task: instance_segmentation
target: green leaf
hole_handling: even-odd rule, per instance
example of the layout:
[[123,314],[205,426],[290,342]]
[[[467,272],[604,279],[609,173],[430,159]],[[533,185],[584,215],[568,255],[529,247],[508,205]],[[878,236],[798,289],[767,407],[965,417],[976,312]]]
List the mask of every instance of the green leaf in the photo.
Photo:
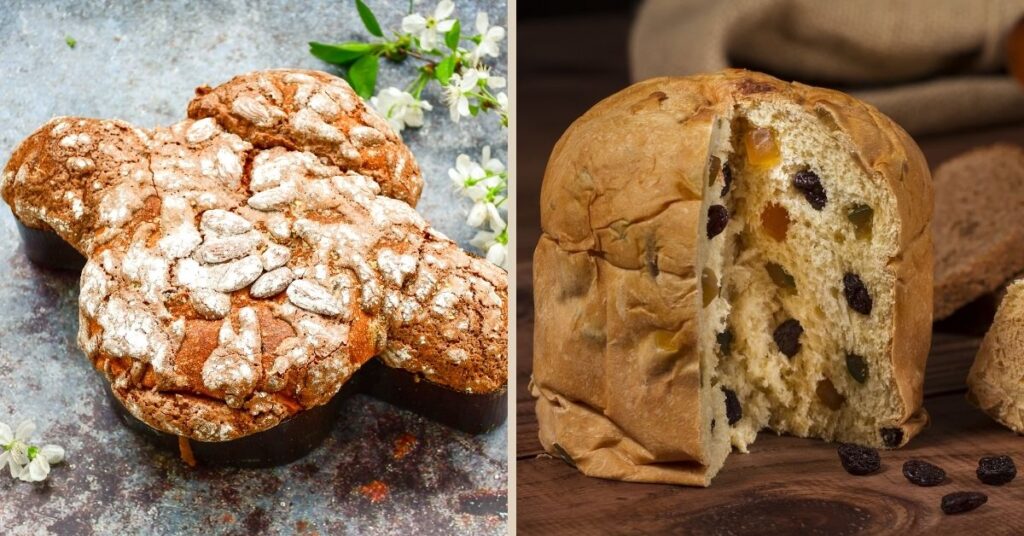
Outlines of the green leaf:
[[363,0],[355,0],[356,5],[359,15],[368,31],[373,35],[379,37],[383,37],[383,33],[379,24],[374,14],[373,13]]
[[346,65],[374,51],[377,46],[369,43],[350,42],[335,44],[328,44],[316,42],[310,42],[310,53],[314,56],[328,63],[340,65]]
[[448,85],[450,78],[454,72],[456,59],[457,58],[453,55],[447,57],[439,63],[437,65],[435,69],[435,77],[442,86]]
[[76,39],[70,36],[68,36],[64,39],[66,43],[69,48],[74,49],[77,43]]
[[456,52],[460,38],[460,22],[456,19],[452,27],[445,35],[445,42],[449,49]]
[[379,58],[375,55],[364,55],[352,64],[348,71],[348,80],[354,90],[364,99],[368,99],[374,94],[379,65]]

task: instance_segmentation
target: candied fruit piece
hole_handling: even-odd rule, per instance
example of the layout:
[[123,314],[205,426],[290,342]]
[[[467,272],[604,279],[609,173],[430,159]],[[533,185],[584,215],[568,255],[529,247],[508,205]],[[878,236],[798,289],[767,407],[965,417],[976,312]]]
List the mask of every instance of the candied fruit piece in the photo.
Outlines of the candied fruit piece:
[[818,397],[825,406],[832,410],[839,410],[845,402],[845,397],[838,392],[832,382],[827,378],[822,378],[818,383],[816,389],[816,393]]
[[731,345],[733,341],[733,334],[731,329],[727,328],[716,335],[716,340],[718,344],[720,353],[723,356],[729,356],[731,353]]
[[655,332],[654,339],[656,347],[660,350],[668,352],[674,352],[678,350],[678,348],[673,342],[673,340],[675,333],[668,330],[659,330]]
[[838,448],[838,453],[843,467],[849,474],[860,476],[867,475],[876,472],[880,467],[880,457],[877,449],[846,443],[841,443]]
[[768,203],[762,211],[760,217],[762,226],[767,234],[775,240],[781,242],[785,240],[789,228],[790,220],[788,212],[786,208],[776,203]]
[[800,338],[803,332],[800,322],[795,319],[788,319],[780,324],[773,333],[773,338],[779,350],[785,355],[790,358],[794,357],[801,349]]
[[851,309],[859,313],[866,315],[870,315],[872,308],[872,299],[860,277],[856,274],[847,272],[843,278],[844,292],[847,302]]
[[1015,465],[1011,457],[1004,455],[998,456],[984,457],[979,460],[978,467],[976,473],[979,480],[984,483],[990,485],[1002,485],[1008,483],[1014,479],[1016,475],[1016,470]]
[[903,440],[903,430],[900,428],[882,428],[880,431],[884,445],[892,448],[900,446]]
[[716,274],[710,268],[704,268],[701,277],[701,285],[703,301],[703,306],[706,307],[717,297],[719,288]]
[[707,231],[707,238],[711,239],[718,235],[725,229],[729,219],[729,215],[726,207],[719,205],[713,205],[708,208]]
[[984,493],[976,492],[966,492],[962,491],[948,494],[942,497],[941,502],[941,508],[944,513],[948,515],[964,513],[975,509],[986,503],[988,498]]
[[767,262],[765,265],[765,269],[775,285],[783,289],[791,290],[795,290],[796,286],[794,277],[789,273],[779,264],[772,262]]
[[722,390],[725,396],[725,401],[727,418],[730,425],[733,425],[742,418],[742,408],[735,392],[734,391],[723,386]]
[[827,201],[826,191],[822,185],[819,176],[812,171],[808,170],[804,170],[796,173],[793,179],[793,183],[794,187],[801,191],[808,202],[814,209],[819,211],[823,209]]
[[847,369],[851,377],[856,381],[861,384],[865,383],[868,376],[868,366],[865,358],[857,354],[847,353],[846,356],[846,363]]
[[856,238],[870,240],[872,236],[873,210],[870,206],[863,204],[855,204],[848,209],[847,218],[854,226]]
[[708,186],[713,185],[717,176],[722,169],[721,160],[715,156],[711,156],[709,160],[708,177]]
[[921,460],[912,459],[907,461],[903,464],[902,471],[907,480],[916,485],[926,487],[935,486],[940,484],[946,479],[946,474],[944,470],[937,466]]
[[747,161],[751,164],[759,167],[770,167],[776,165],[780,160],[780,154],[778,145],[774,134],[770,128],[757,127],[749,130],[745,133],[743,139],[746,152]]

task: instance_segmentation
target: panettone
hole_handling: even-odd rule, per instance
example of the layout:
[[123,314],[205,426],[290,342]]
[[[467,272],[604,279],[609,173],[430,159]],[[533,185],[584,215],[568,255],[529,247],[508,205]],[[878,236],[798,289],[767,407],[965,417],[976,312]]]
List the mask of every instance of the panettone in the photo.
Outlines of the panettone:
[[891,448],[903,445],[928,422],[922,403],[922,379],[930,342],[932,305],[931,179],[924,159],[909,135],[874,108],[839,92],[801,85],[740,69],[711,75],[647,80],[607,98],[576,121],[557,143],[548,162],[541,195],[542,236],[534,254],[535,324],[533,385],[541,444],[589,475],[626,480],[708,485],[733,445],[744,452],[760,430]]

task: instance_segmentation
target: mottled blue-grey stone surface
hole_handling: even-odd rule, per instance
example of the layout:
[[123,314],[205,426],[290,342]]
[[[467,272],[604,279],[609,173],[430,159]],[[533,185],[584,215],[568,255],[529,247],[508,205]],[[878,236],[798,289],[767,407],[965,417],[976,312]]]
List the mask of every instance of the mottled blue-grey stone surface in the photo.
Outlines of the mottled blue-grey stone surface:
[[[506,529],[507,427],[479,436],[464,435],[359,394],[344,404],[343,417],[325,444],[303,460],[275,469],[186,468],[174,455],[158,451],[119,423],[103,395],[103,382],[74,344],[77,327],[77,275],[37,269],[24,258],[10,211],[0,207],[0,420],[12,424],[29,417],[38,423],[37,440],[64,445],[68,458],[43,485],[17,482],[0,472],[0,534],[241,534],[504,533]],[[305,2],[228,0],[183,2],[37,1],[0,1],[0,161],[4,161],[18,142],[53,115],[75,115],[125,119],[145,128],[181,120],[195,85],[221,83],[237,73],[268,67],[332,68],[307,54],[307,40],[337,41],[367,37],[351,2],[339,0]],[[423,168],[426,184],[419,210],[439,229],[465,246],[474,233],[462,223],[470,202],[456,198],[446,174],[461,151],[478,157],[480,147],[489,143],[504,162],[507,136],[494,116],[452,124],[435,87],[424,94],[435,106],[423,128],[402,133]],[[477,10],[488,10],[492,24],[506,25],[505,2],[455,1],[464,28],[471,28]],[[385,28],[397,28],[409,4],[405,0],[368,0]],[[411,67],[385,64],[378,85],[404,86],[411,76]],[[421,12],[432,11],[435,3],[428,0],[414,6]],[[64,43],[66,35],[78,40],[73,50]]]

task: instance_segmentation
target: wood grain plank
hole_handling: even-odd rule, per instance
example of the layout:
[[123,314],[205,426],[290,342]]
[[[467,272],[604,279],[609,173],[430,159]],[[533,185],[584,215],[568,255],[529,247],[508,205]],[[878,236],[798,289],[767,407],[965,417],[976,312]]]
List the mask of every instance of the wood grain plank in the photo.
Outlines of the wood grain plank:
[[[852,534],[965,533],[985,526],[983,534],[1019,534],[1024,524],[1024,482],[1016,481],[1001,487],[982,485],[974,474],[979,456],[1006,453],[1024,462],[1024,441],[966,403],[961,393],[929,398],[925,404],[933,417],[933,425],[902,450],[882,452],[883,466],[878,474],[862,477],[847,475],[839,464],[835,446],[820,441],[762,434],[749,455],[732,454],[710,488],[689,488],[665,485],[625,483],[586,477],[558,459],[543,455],[518,460],[518,530],[520,534],[792,534]],[[911,458],[925,459],[946,469],[948,482],[932,488],[920,488],[907,482],[901,472],[902,463]],[[973,513],[946,517],[939,508],[942,495],[961,490],[981,491],[989,495],[989,502]]]

